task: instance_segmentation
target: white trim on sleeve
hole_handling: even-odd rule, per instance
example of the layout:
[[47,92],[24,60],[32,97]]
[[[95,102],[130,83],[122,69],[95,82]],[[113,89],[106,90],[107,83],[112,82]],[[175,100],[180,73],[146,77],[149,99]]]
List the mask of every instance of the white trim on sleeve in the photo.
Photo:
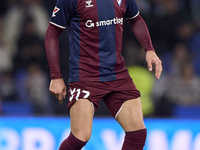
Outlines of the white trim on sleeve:
[[67,28],[62,26],[61,26],[57,24],[50,21],[50,23],[60,28],[65,29]]
[[131,19],[136,18],[139,14],[141,12],[137,11],[139,12],[134,16],[130,18],[124,18],[128,20]]

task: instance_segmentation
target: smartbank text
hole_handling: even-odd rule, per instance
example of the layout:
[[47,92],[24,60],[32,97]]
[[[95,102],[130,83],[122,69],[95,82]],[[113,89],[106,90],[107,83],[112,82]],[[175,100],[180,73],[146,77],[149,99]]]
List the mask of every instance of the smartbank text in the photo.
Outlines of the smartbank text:
[[116,24],[121,24],[122,26],[123,22],[123,18],[116,18],[118,17],[108,20],[99,21],[95,23],[94,24],[92,20],[87,20],[86,24],[85,22],[86,27],[91,28],[89,27],[93,27],[97,26],[95,27],[104,26]]

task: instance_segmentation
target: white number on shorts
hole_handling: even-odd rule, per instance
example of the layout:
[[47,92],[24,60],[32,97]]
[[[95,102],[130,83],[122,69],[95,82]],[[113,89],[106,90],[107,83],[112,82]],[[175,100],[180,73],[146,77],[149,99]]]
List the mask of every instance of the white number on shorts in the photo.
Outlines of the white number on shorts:
[[80,89],[77,89],[77,93],[76,98],[77,101],[79,97],[81,92],[80,93]]
[[86,94],[83,98],[87,99],[89,97],[90,93],[89,91],[83,90],[82,92]]
[[75,99],[78,100],[81,93],[81,92],[85,94],[86,95],[82,97],[85,99],[87,99],[89,97],[90,93],[89,91],[84,90],[82,91],[79,89],[74,88],[72,91],[70,88],[70,95],[71,95],[69,99],[70,103],[71,102],[75,94],[75,90],[77,92],[76,97]]
[[75,87],[72,91],[70,88],[70,93],[71,95],[69,99],[70,103],[71,102],[74,96],[74,94],[76,90],[76,89]]

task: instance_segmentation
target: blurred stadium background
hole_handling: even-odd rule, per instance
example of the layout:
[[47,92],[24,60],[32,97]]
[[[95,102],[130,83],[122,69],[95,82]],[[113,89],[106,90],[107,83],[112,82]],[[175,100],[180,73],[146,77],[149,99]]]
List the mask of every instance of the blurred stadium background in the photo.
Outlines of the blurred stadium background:
[[[155,49],[163,63],[163,73],[160,80],[156,80],[153,74],[147,71],[145,59],[145,53],[135,38],[126,20],[124,22],[124,42],[122,50],[122,54],[125,58],[128,69],[136,85],[141,92],[141,97],[146,125],[148,129],[148,136],[145,150],[200,150],[200,0],[136,0],[141,14],[148,26]],[[68,135],[70,123],[67,111],[67,98],[62,106],[49,94],[48,89],[50,79],[49,72],[44,46],[44,37],[52,11],[57,0],[0,0],[0,115],[0,150],[57,150],[58,146],[63,139]],[[119,150],[123,140],[123,133],[121,128],[111,116],[105,105],[101,101],[100,106],[95,115],[92,137],[88,143],[84,150]],[[69,53],[67,31],[65,29],[60,38],[60,60],[62,72],[64,79],[67,85],[68,73],[68,61]]]

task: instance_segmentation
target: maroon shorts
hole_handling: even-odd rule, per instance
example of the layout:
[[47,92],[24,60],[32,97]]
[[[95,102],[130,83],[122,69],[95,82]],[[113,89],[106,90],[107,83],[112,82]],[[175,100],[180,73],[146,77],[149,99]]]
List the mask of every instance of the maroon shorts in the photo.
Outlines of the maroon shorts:
[[91,101],[94,107],[94,111],[96,111],[99,106],[99,101],[103,99],[105,103],[114,118],[116,118],[117,115],[121,107],[126,100],[135,99],[139,97],[140,97],[140,93],[136,88],[131,78],[129,77],[127,78],[118,80],[102,82],[88,81],[81,81],[70,83],[69,84],[69,96],[68,109],[72,108],[71,107],[77,100],[82,99],[87,99]]

